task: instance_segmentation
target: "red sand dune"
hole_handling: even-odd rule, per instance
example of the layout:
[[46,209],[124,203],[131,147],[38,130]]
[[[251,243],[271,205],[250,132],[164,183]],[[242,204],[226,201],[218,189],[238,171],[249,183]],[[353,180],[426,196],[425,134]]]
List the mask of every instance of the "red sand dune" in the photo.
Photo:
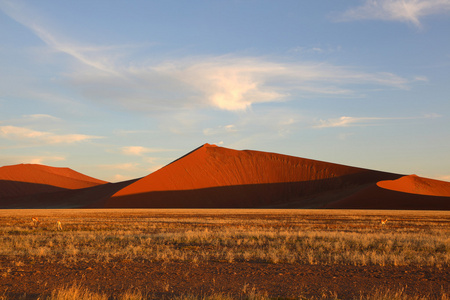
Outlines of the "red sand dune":
[[377,183],[377,186],[386,189],[401,192],[415,194],[434,196],[443,196],[450,197],[450,182],[436,180],[420,177],[416,175],[411,175],[407,176],[404,176],[396,180],[381,181]]
[[246,150],[240,151],[205,144],[161,169],[143,178],[117,183],[107,183],[82,174],[67,168],[57,168],[40,165],[26,164],[0,167],[0,208],[74,208],[78,207],[103,208],[254,208],[261,207],[375,209],[423,209],[450,210],[450,183],[419,177],[415,175],[406,176],[272,153]]
[[117,192],[111,199],[106,202],[106,207],[264,207],[296,202],[300,206],[304,205],[305,197],[337,189],[352,189],[363,184],[376,182],[380,180],[397,179],[400,175],[369,170],[290,156],[272,153],[245,150],[239,151],[206,144],[163,168],[141,179]]
[[0,198],[9,197],[13,197],[27,195],[60,191],[66,189],[77,189],[90,187],[106,183],[105,181],[99,180],[82,174],[68,168],[59,168],[36,164],[20,164],[15,165],[0,167]]
[[441,181],[420,177],[413,174],[408,176],[404,176],[396,180],[381,181],[366,188],[350,196],[327,205],[326,208],[340,208],[363,209],[404,209],[437,210],[450,210],[450,182]]

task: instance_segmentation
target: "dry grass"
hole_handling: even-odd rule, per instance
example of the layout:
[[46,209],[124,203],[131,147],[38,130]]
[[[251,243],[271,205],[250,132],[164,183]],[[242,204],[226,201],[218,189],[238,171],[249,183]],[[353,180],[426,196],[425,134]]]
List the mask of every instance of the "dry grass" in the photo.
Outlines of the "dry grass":
[[[75,283],[74,285],[53,290],[50,296],[47,297],[44,295],[38,299],[55,300],[106,300],[110,299],[119,300],[142,300],[159,299],[151,295],[144,294],[138,290],[132,290],[126,291],[115,297],[103,293],[93,292],[86,288]],[[429,300],[433,299],[438,300],[450,300],[449,294],[442,292],[440,296],[432,296],[428,295],[424,296],[410,295],[406,293],[406,289],[403,287],[395,289],[375,289],[369,294],[362,294],[356,298],[352,298],[352,300]],[[232,295],[220,293],[198,296],[199,295],[186,294],[173,296],[163,299],[186,300],[231,300],[235,299],[246,300],[267,300],[272,299],[265,293],[258,292],[254,289],[244,290],[238,295]],[[337,300],[342,299],[335,293],[323,291],[318,295],[308,297],[300,295],[296,298],[290,298],[288,299],[311,300]],[[0,296],[0,300],[8,300],[6,296]]]
[[[108,261],[116,259],[129,259],[141,261],[189,261],[194,263],[202,261],[222,261],[226,262],[245,261],[280,263],[370,265],[421,266],[450,267],[450,214],[445,212],[326,211],[322,210],[2,210],[0,214],[0,255],[11,256],[17,264],[39,258],[62,261]],[[56,223],[57,219],[62,220],[64,231],[57,231]],[[42,221],[38,226],[34,226],[31,219],[35,215]],[[388,217],[387,225],[381,225],[380,220]]]

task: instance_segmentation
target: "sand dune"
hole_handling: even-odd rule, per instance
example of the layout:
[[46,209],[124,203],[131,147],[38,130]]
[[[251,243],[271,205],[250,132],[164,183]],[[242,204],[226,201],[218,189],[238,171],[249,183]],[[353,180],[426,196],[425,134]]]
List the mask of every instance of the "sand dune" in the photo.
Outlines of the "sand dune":
[[8,166],[0,167],[0,198],[13,197],[43,193],[56,192],[68,189],[77,189],[90,187],[106,183],[105,181],[99,180],[82,174],[68,168],[59,168],[36,164],[20,164]]
[[420,177],[416,175],[411,175],[407,176],[404,176],[396,180],[382,181],[378,182],[377,185],[382,188],[395,191],[413,194],[427,195],[432,196],[443,196],[450,197],[450,182],[435,180],[427,178]]
[[298,208],[421,209],[450,210],[450,183],[411,175],[406,176],[273,153],[248,150],[241,151],[205,144],[155,172],[138,179],[116,183],[107,183],[66,168],[57,168],[40,165],[25,164],[0,167],[0,208],[183,208]]
[[334,202],[327,205],[326,208],[340,208],[363,209],[404,209],[427,210],[450,210],[450,182],[441,181],[420,177],[413,174],[408,176],[404,176],[396,180],[381,181],[366,188],[350,196]]
[[205,144],[163,168],[141,179],[119,191],[105,203],[107,207],[264,207],[294,202],[301,206],[308,196],[336,189],[343,189],[381,180],[398,178],[400,175],[381,172],[272,153],[246,150],[240,151]]

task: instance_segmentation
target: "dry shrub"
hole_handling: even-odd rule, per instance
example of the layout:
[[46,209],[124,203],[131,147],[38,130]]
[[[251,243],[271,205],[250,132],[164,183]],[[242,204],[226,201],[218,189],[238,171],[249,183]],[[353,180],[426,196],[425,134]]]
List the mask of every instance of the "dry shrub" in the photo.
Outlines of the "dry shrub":
[[108,296],[105,294],[92,292],[86,288],[78,284],[73,284],[72,286],[60,288],[52,291],[51,296],[47,300],[82,300],[80,299],[87,300],[108,300]]
[[376,289],[369,294],[361,295],[359,300],[429,300],[433,299],[438,300],[450,300],[450,298],[446,291],[442,290],[438,295],[426,295],[408,294],[406,287],[402,287],[395,289]]

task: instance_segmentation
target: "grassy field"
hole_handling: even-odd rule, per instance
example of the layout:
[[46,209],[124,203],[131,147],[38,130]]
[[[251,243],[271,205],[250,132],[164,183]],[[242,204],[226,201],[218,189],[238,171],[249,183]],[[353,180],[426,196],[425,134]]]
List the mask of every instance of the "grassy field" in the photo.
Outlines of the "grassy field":
[[[278,263],[377,265],[414,265],[444,267],[450,267],[450,214],[433,212],[370,212],[354,211],[242,210],[100,210],[43,210],[7,211],[0,211],[1,222],[0,233],[0,255],[8,255],[19,263],[23,257],[29,258],[44,257],[49,259],[106,261],[117,258],[157,261],[248,261]],[[63,231],[57,231],[56,220],[61,220]],[[37,217],[41,222],[37,225],[33,224],[31,217]],[[383,226],[379,220],[386,218],[388,222]]]
[[[435,268],[450,268],[450,212],[404,211],[303,210],[175,210],[0,210],[0,256],[7,257],[18,267],[45,259],[49,262],[70,263],[84,262],[103,263],[118,260],[131,260],[139,262],[189,262],[193,263],[218,262],[230,263],[241,262],[279,264],[378,266],[427,266]],[[53,293],[51,299],[70,299],[56,297],[61,288]],[[8,269],[3,269],[0,278],[8,276]],[[398,291],[390,292],[401,296],[394,299],[404,299]],[[58,230],[57,224],[60,219],[63,230]],[[36,216],[40,222],[36,224],[31,221]],[[363,299],[386,299],[390,298],[372,298],[368,296]],[[381,224],[381,219],[387,219],[386,225]],[[144,299],[131,296],[125,299]],[[442,299],[448,299],[444,291]]]

